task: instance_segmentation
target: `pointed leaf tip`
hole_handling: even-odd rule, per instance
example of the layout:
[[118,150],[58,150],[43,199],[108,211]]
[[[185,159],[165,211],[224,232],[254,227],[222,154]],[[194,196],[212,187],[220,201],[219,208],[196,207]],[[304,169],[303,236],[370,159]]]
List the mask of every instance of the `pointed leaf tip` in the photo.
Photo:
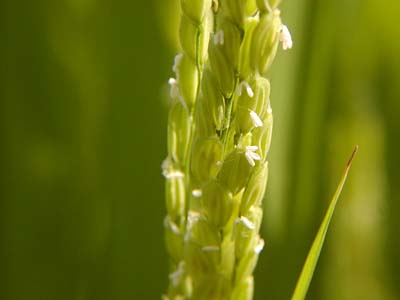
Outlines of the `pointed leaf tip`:
[[324,218],[322,222],[309,252],[298,280],[291,300],[304,300],[311,282],[314,271],[316,267],[331,219],[333,215],[337,202],[347,177],[350,168],[356,154],[358,150],[358,145],[356,145],[348,161],[344,172],[339,183],[328,208]]
[[359,147],[360,146],[356,145],[348,161],[346,169],[347,171],[350,168],[352,163],[354,159],[356,154],[357,154]]

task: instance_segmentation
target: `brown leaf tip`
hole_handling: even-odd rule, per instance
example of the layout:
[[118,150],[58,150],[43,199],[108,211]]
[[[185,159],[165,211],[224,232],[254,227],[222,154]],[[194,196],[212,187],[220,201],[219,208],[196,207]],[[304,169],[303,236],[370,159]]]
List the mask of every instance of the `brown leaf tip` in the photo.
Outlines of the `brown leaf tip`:
[[346,168],[348,170],[350,167],[353,161],[355,156],[358,151],[359,146],[357,145],[356,145],[348,161]]

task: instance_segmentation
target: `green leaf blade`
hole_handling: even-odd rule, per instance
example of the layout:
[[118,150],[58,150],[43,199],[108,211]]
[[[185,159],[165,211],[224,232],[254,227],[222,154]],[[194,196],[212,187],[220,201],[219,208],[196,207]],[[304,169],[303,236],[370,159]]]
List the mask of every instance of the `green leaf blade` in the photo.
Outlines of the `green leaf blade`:
[[309,287],[323,246],[328,228],[331,220],[340,195],[347,178],[352,162],[358,150],[358,146],[356,146],[347,164],[343,174],[336,190],[331,201],[324,218],[321,224],[317,234],[314,240],[309,252],[296,285],[293,295],[291,299],[294,300],[304,300],[306,296]]

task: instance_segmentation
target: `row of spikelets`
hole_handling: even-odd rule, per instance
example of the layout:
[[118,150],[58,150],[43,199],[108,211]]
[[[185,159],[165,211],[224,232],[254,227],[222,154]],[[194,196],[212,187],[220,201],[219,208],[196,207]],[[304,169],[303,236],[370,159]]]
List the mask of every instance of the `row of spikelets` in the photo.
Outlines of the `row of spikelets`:
[[163,298],[167,300],[193,299],[198,300],[250,300],[253,296],[253,271],[265,242],[258,236],[262,217],[261,204],[266,186],[268,166],[266,159],[270,145],[272,128],[272,111],[269,98],[270,84],[265,75],[274,59],[280,40],[284,49],[292,47],[291,38],[286,26],[281,23],[278,0],[228,0],[219,2],[210,0],[181,0],[181,19],[179,36],[182,52],[176,56],[173,70],[177,76],[169,80],[172,101],[168,123],[168,156],[163,163],[162,167],[166,182],[166,199],[167,215],[164,222],[166,246],[170,259],[169,287]]

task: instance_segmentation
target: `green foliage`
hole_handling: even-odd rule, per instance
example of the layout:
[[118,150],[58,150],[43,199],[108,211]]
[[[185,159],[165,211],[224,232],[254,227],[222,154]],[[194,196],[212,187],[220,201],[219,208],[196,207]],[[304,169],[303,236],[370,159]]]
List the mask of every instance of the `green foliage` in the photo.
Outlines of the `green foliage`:
[[[160,175],[160,164],[166,155],[167,93],[173,55],[178,51],[179,0],[160,0],[138,1],[49,0],[31,1],[5,0],[0,3],[1,26],[0,69],[0,137],[0,300],[30,299],[91,300],[159,299],[167,284],[167,255],[163,243],[165,207],[163,179]],[[261,233],[267,244],[255,271],[255,300],[290,299],[300,268],[325,208],[320,199],[328,199],[341,169],[337,162],[356,141],[362,148],[352,169],[341,198],[329,235],[331,242],[325,244],[307,300],[367,300],[400,299],[400,216],[400,140],[400,51],[399,0],[339,1],[335,0],[313,1],[298,0],[282,2],[282,16],[291,29],[296,47],[286,54],[279,51],[270,70],[274,125],[273,146],[268,154],[269,178]],[[221,131],[225,125],[219,108],[204,105],[202,120],[211,115]],[[257,127],[253,132],[263,137],[267,149],[269,126]],[[169,231],[178,253],[183,250],[174,226]],[[248,279],[238,293],[251,292],[252,282]],[[208,122],[199,134],[206,138],[211,134]],[[223,256],[227,270],[232,258],[228,251]],[[230,46],[229,57],[237,57],[236,46]]]
[[302,271],[291,299],[294,300],[304,300],[310,284],[324,243],[328,228],[342,190],[347,178],[348,173],[350,169],[351,164],[358,149],[358,145],[354,150],[347,164],[346,168],[332,199],[314,241],[304,264]]

